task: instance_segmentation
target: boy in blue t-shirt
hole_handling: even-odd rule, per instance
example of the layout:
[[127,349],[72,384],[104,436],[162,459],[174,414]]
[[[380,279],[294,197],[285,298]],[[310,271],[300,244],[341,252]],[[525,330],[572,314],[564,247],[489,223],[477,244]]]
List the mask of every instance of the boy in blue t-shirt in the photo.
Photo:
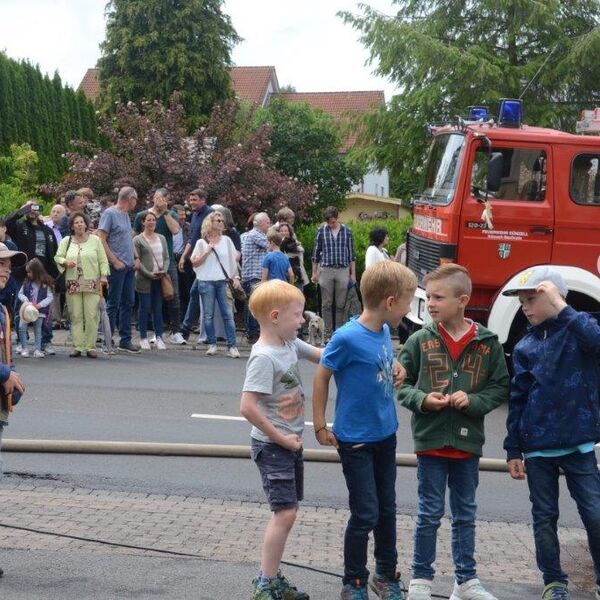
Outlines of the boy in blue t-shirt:
[[[339,453],[349,493],[350,516],[344,538],[344,573],[341,600],[362,600],[368,598],[367,552],[369,533],[374,531],[376,572],[369,585],[381,599],[399,600],[403,598],[397,571],[395,482],[396,478],[396,432],[398,425],[393,389],[401,384],[406,372],[395,360],[390,333],[410,310],[410,303],[416,289],[416,278],[410,270],[394,261],[378,262],[364,272],[360,285],[364,308],[360,316],[338,329],[325,349],[315,375],[313,386],[313,416],[316,438],[321,445],[334,445]],[[337,391],[333,431],[327,428],[325,415],[330,377],[334,375]]]
[[586,530],[596,578],[596,599],[600,600],[600,475],[593,446],[600,440],[598,357],[600,350],[600,327],[597,321],[585,312],[578,312],[566,303],[567,285],[558,271],[546,266],[538,266],[521,275],[513,287],[504,291],[504,295],[518,295],[524,313],[530,324],[527,334],[518,342],[512,354],[514,373],[512,381],[505,443],[509,473],[513,479],[522,480],[527,476],[532,512],[537,564],[544,581],[543,600],[569,600],[568,578],[561,566],[557,526],[559,515],[559,469],[563,470],[570,494],[575,501]]
[[262,265],[262,281],[277,279],[293,284],[294,282],[294,273],[287,255],[281,251],[282,237],[280,233],[274,229],[270,229],[267,234],[267,239],[269,243],[269,252],[265,255]]

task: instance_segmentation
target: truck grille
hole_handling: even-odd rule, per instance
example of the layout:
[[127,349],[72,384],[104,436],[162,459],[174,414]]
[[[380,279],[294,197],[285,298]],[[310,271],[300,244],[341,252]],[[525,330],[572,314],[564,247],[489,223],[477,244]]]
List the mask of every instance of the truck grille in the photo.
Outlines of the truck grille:
[[414,272],[417,277],[420,286],[423,279],[426,274],[440,266],[440,259],[445,259],[454,260],[456,252],[456,244],[446,244],[418,236],[408,231],[407,238],[407,266]]

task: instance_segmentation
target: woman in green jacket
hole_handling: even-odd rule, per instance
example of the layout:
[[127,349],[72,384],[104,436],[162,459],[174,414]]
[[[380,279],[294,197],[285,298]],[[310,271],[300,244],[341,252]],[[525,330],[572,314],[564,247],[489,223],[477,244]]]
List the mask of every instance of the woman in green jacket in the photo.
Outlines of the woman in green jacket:
[[89,232],[89,218],[81,212],[73,212],[68,221],[70,236],[63,237],[55,256],[55,261],[60,271],[65,273],[66,299],[71,321],[72,338],[74,349],[70,356],[79,357],[86,353],[89,358],[97,358],[96,341],[99,314],[98,307],[102,286],[107,284],[109,269],[107,257],[100,239]]
[[140,334],[140,346],[142,350],[150,350],[150,343],[147,336],[147,329],[149,313],[152,309],[155,336],[156,350],[167,350],[162,338],[163,332],[162,306],[163,302],[161,280],[166,275],[169,265],[169,257],[166,240],[163,236],[155,232],[156,220],[154,213],[148,212],[142,219],[143,232],[134,237],[134,245],[136,253],[140,260],[140,268],[135,275],[136,287],[139,297],[138,329]]

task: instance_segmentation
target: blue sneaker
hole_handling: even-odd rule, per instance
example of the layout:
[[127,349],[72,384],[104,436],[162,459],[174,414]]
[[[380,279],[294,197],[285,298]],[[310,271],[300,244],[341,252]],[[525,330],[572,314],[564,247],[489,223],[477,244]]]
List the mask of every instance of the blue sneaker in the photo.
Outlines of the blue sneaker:
[[569,595],[568,588],[566,584],[562,582],[553,582],[544,587],[542,595],[542,600],[569,600]]
[[400,574],[397,572],[393,578],[380,574],[373,575],[370,583],[370,587],[377,597],[386,600],[404,600],[405,598],[401,585]]
[[340,600],[368,600],[368,590],[366,585],[362,586],[360,581],[356,581],[355,583],[350,583],[343,586],[340,597]]

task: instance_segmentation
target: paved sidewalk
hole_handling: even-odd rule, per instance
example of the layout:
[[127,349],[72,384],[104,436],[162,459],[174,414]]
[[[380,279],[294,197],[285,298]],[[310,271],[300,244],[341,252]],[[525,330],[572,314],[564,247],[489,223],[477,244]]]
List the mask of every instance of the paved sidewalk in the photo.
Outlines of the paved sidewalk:
[[[0,523],[52,532],[199,555],[203,558],[227,562],[257,565],[262,534],[270,512],[265,504],[193,497],[152,495],[45,485],[11,476],[0,483]],[[515,598],[536,598],[541,583],[535,563],[532,535],[528,525],[496,522],[479,522],[477,528],[477,554],[480,578],[492,589],[515,589],[515,595],[499,596],[500,600]],[[342,571],[342,539],[348,512],[344,510],[303,506],[287,546],[285,560],[338,573]],[[4,555],[6,550],[48,551],[61,556],[86,553],[92,562],[95,556],[159,557],[156,553],[92,543],[0,527],[0,550]],[[584,531],[580,529],[560,529],[565,571],[570,572],[573,591],[585,592],[571,597],[590,598],[593,587],[592,567]],[[406,573],[410,563],[414,517],[398,515],[398,549],[402,571]],[[449,581],[452,575],[449,522],[444,520],[440,532],[437,567],[440,582]],[[316,600],[330,598],[329,592],[326,596],[310,596]],[[238,597],[247,598],[247,585]],[[434,591],[447,594],[447,586]]]

